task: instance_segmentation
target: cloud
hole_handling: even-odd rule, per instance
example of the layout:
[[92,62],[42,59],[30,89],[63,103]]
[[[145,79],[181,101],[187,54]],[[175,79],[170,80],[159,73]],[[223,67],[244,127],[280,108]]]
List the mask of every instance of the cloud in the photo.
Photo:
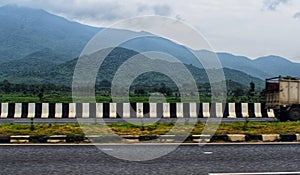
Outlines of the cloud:
[[176,16],[172,13],[173,11],[170,5],[163,3],[153,3],[145,1],[134,0],[130,1],[108,0],[84,0],[86,1],[78,0],[40,0],[5,0],[0,2],[0,6],[6,3],[14,3],[20,5],[44,9],[52,13],[58,14],[72,20],[76,20],[81,22],[86,20],[88,23],[99,24],[110,24],[122,19],[125,19],[131,17],[145,15]]
[[[236,0],[203,0],[199,1],[191,0],[178,1],[172,0],[153,0],[149,1],[133,0],[124,1],[120,0],[0,0],[0,6],[8,3],[17,5],[43,9],[57,15],[65,17],[68,19],[94,26],[107,27],[120,20],[136,16],[149,15],[161,15],[171,17],[175,19],[182,20],[187,24],[199,31],[216,51],[229,52],[238,55],[244,55],[253,58],[270,54],[283,56],[288,58],[292,58],[300,62],[300,52],[298,47],[300,44],[299,36],[300,26],[295,20],[300,18],[300,0],[251,0],[246,1]],[[277,13],[266,13],[266,11],[276,12]]]
[[278,9],[277,8],[279,5],[288,3],[290,0],[264,0],[264,8],[268,10],[274,11]]
[[171,11],[171,7],[165,4],[163,5],[156,5],[152,7],[156,15],[167,16],[169,16],[170,15],[172,10]]
[[300,20],[300,12],[299,12],[295,14],[294,17],[296,19]]

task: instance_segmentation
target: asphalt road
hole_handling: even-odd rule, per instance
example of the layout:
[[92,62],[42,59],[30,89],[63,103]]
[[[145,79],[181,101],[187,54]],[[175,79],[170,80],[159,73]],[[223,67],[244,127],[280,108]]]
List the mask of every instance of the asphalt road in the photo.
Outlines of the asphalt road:
[[10,175],[11,174],[15,175],[20,174],[24,175],[55,174],[78,174],[82,175],[95,174],[99,174],[103,175],[108,174],[152,174],[154,175],[167,174],[171,175],[176,174],[181,175],[219,173],[271,172],[295,172],[300,171],[300,144],[266,144],[260,145],[254,144],[236,145],[238,144],[224,145],[216,145],[212,145],[198,146],[199,145],[190,146],[192,145],[181,146],[169,154],[153,160],[139,162],[122,160],[115,158],[99,150],[101,149],[107,152],[113,152],[124,151],[133,152],[133,158],[137,154],[142,154],[146,150],[154,153],[168,149],[171,145],[126,146],[104,145],[98,148],[94,146],[84,145],[52,145],[48,146],[30,145],[0,145],[0,174]]
[[[118,123],[128,121],[128,122],[137,123],[141,122],[141,120],[146,123],[151,123],[155,122],[159,120],[161,122],[175,122],[178,120],[175,118],[171,118],[155,119],[143,118],[145,119],[139,118],[134,118],[126,119],[126,120],[115,118],[117,119],[95,119],[91,118],[85,119],[69,119],[63,118],[59,119],[55,119],[51,118],[53,119],[34,119],[33,122],[36,123],[43,124],[58,123],[62,124],[67,123],[79,123],[77,122],[84,123],[96,123],[94,122],[101,123],[108,123],[106,124],[113,123]],[[222,122],[224,123],[237,122],[245,122],[246,120],[254,122],[273,122],[278,120],[274,118],[247,118],[249,119],[241,118],[222,118]],[[30,119],[25,119],[21,118],[23,119],[0,119],[0,124],[3,123],[13,123],[24,124],[28,124],[32,122]],[[197,120],[202,122],[206,122],[208,120],[204,118],[198,118]],[[183,123],[184,122],[190,118],[182,118],[180,119]],[[220,119],[215,119],[217,120],[219,120]],[[214,119],[210,119],[213,120],[215,120]]]

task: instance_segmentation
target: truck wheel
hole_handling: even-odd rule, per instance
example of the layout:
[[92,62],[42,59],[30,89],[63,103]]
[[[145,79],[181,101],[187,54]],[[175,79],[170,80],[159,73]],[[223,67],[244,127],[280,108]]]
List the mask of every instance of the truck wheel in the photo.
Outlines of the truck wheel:
[[274,110],[275,114],[275,117],[281,122],[286,122],[288,119],[287,113],[280,110]]
[[289,112],[289,120],[294,121],[300,120],[300,109],[298,108],[292,108]]

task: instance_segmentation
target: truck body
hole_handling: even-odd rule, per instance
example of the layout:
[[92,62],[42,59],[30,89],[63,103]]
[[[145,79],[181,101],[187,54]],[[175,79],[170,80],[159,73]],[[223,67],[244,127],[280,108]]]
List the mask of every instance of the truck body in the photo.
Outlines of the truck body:
[[266,79],[266,87],[265,91],[266,97],[266,107],[269,109],[273,109],[277,118],[283,121],[291,120],[292,121],[300,120],[300,78],[288,77],[283,77],[279,76],[274,78]]

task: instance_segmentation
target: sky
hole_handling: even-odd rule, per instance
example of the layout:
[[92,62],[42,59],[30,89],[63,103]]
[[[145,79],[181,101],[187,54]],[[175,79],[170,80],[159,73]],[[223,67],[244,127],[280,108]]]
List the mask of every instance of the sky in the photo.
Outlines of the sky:
[[276,55],[284,57],[296,62],[300,62],[300,0],[200,0],[152,0],[150,1],[142,0],[53,0],[0,0],[0,5],[13,4],[35,8],[40,8],[74,21],[90,25],[102,27],[107,27],[121,20],[132,17],[147,15],[160,15],[180,20],[196,29],[205,37],[212,47],[214,51],[221,52],[228,52],[233,54],[246,56],[253,59],[258,57],[270,55]]

